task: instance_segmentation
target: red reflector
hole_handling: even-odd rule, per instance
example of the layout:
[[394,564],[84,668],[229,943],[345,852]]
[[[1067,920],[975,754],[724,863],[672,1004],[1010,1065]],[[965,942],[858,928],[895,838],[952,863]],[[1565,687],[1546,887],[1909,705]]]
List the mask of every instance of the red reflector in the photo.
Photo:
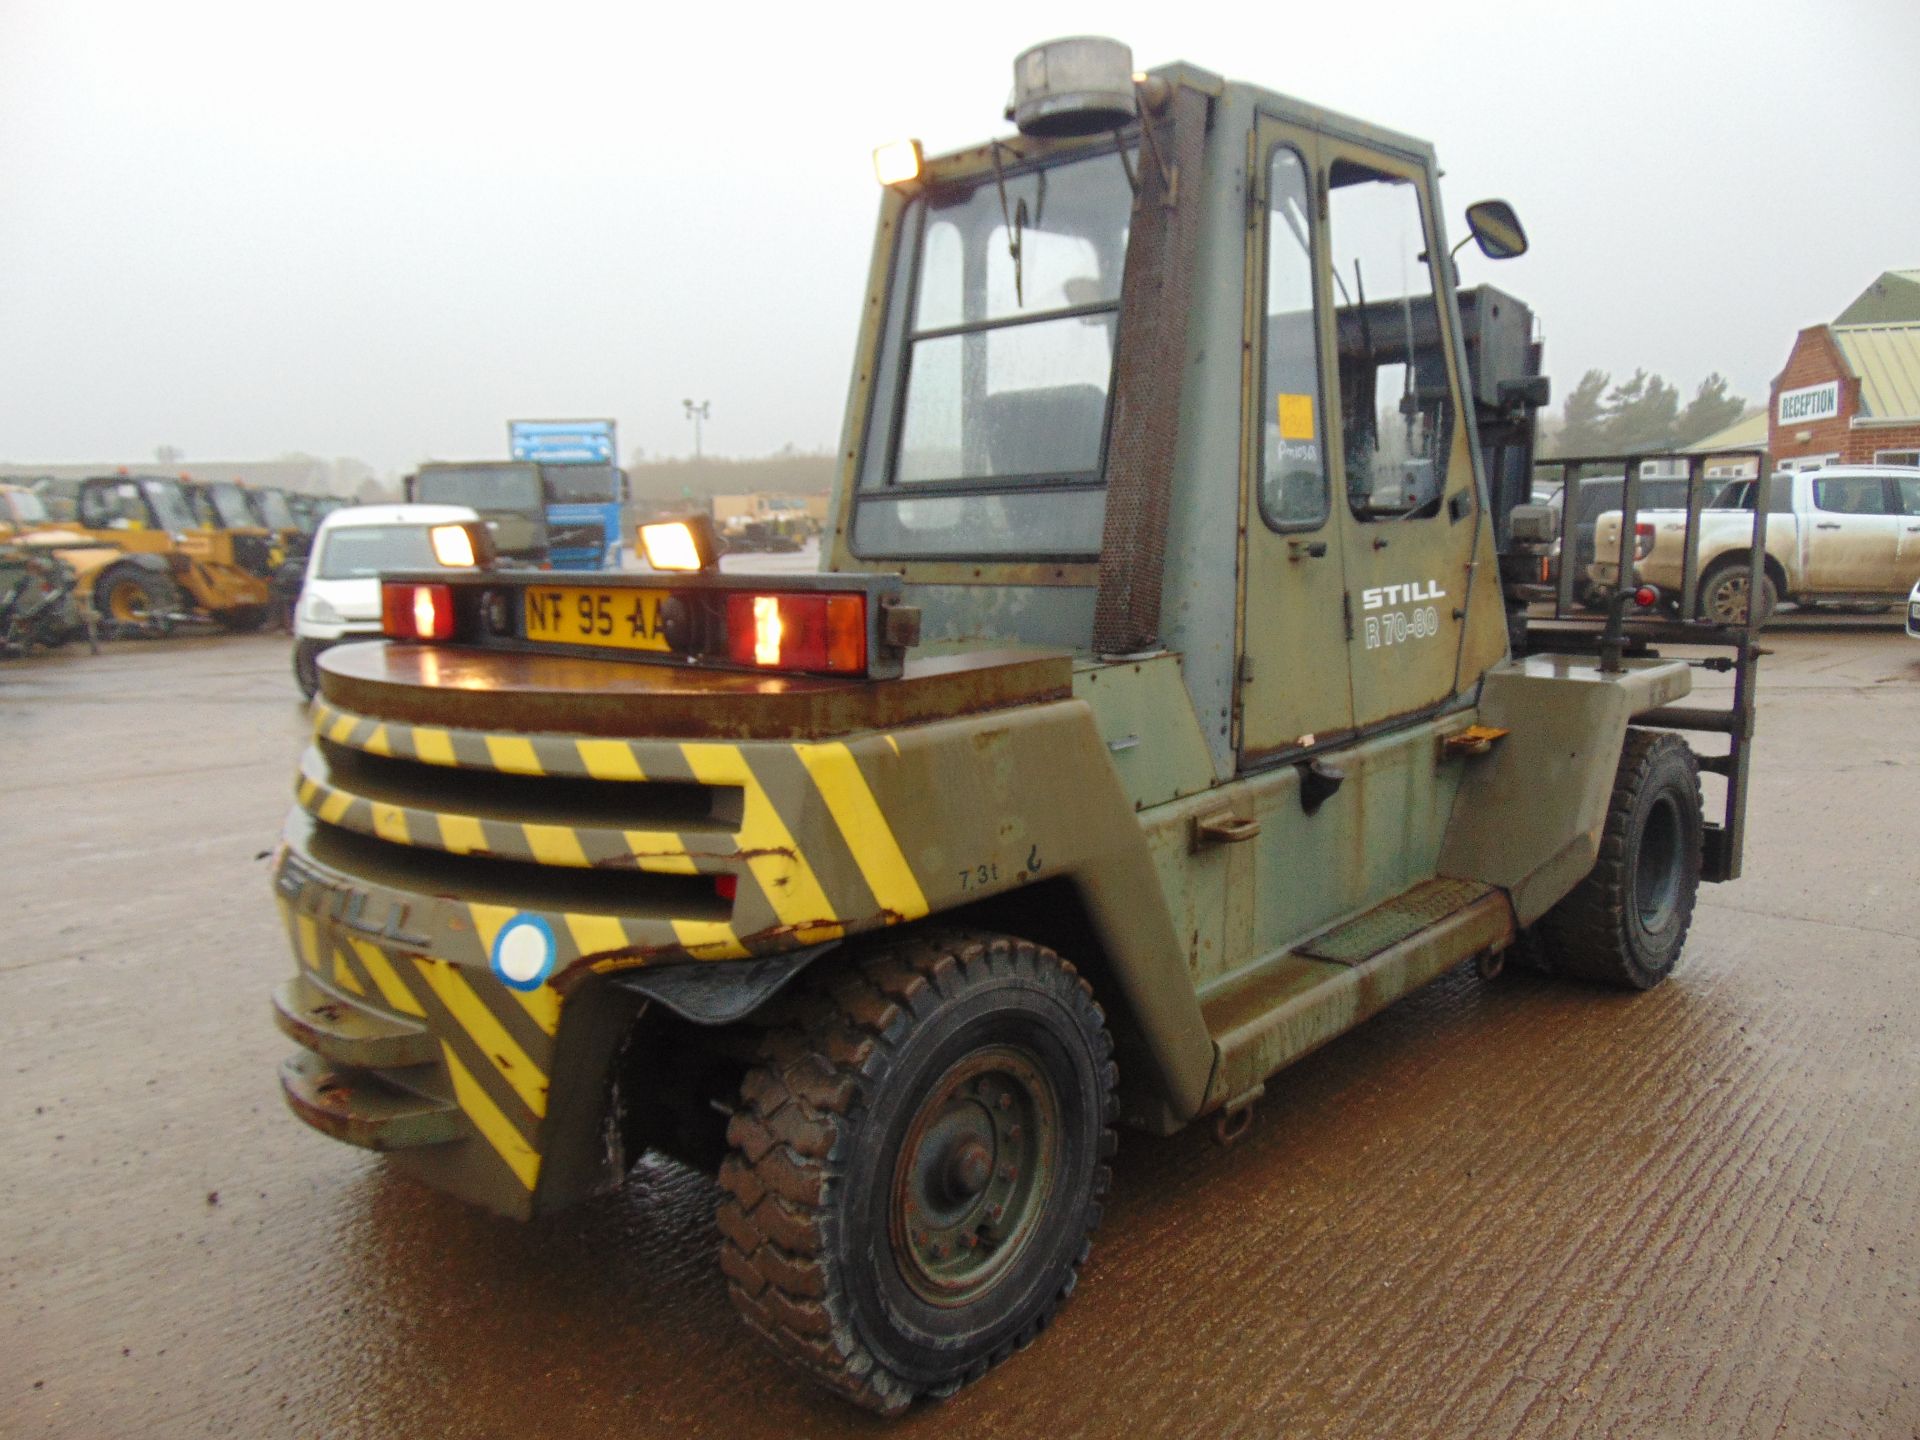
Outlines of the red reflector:
[[727,873],[714,876],[714,888],[718,898],[731,903],[736,898],[738,886],[738,874]]
[[1643,608],[1649,608],[1655,605],[1659,599],[1657,591],[1650,587],[1644,586],[1635,591],[1634,598],[1637,605]]
[[382,586],[382,632],[390,638],[406,640],[442,641],[451,638],[454,626],[451,587],[443,584],[419,584],[389,583]]
[[728,656],[734,663],[755,668],[859,675],[866,670],[866,607],[863,595],[788,595],[732,594],[727,601]]

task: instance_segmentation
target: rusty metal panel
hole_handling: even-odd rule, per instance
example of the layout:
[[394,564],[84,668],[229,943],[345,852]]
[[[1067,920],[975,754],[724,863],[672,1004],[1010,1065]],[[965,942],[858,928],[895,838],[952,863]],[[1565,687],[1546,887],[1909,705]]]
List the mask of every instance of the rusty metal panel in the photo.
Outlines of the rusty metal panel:
[[1208,1108],[1218,1107],[1245,1093],[1276,1070],[1304,1056],[1470,956],[1509,943],[1516,928],[1506,897],[1483,888],[1481,896],[1355,964],[1338,964],[1297,953],[1283,953],[1208,1000],[1206,1018],[1220,1048],[1220,1061],[1208,1091]]
[[1479,713],[1480,722],[1510,731],[1485,757],[1458,760],[1463,776],[1439,864],[1440,874],[1497,885],[1512,895],[1521,925],[1531,924],[1592,868],[1628,718],[1685,695],[1692,684],[1685,661],[1626,660],[1619,674],[1604,673],[1597,659],[1546,655],[1498,667],[1486,676]]
[[1141,660],[1079,666],[1074,675],[1074,693],[1092,708],[1096,725],[1126,793],[1136,809],[1144,809],[1208,789],[1213,781],[1213,765],[1194,715],[1179,655],[1163,654]]
[[1480,882],[1438,879],[1423,883],[1299,947],[1298,954],[1346,965],[1360,962],[1401,941],[1488,893],[1489,888]]
[[331,648],[320,657],[323,696],[346,710],[412,725],[561,734],[687,738],[814,738],[921,723],[928,720],[1059,698],[1070,692],[1070,660],[1062,653],[995,650],[909,660],[901,678],[887,681],[745,674],[686,666],[647,665],[592,658],[375,642]]

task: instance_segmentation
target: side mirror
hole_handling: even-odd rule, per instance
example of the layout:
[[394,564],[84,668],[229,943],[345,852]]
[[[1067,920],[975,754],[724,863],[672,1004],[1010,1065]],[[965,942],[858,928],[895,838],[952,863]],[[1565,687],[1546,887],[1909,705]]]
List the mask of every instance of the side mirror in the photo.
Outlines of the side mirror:
[[1526,253],[1529,247],[1523,227],[1511,206],[1505,201],[1493,199],[1474,203],[1465,214],[1473,237],[1485,255],[1495,260],[1514,258]]

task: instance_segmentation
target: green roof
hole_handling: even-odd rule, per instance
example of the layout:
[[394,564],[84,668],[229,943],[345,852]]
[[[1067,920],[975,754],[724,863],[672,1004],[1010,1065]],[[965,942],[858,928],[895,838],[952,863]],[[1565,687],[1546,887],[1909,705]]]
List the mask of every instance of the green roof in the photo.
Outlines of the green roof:
[[1832,322],[1836,326],[1853,325],[1882,325],[1920,322],[1920,269],[1885,271]]
[[1769,413],[1762,407],[1721,430],[1685,447],[1683,453],[1708,454],[1738,450],[1765,450],[1769,439]]
[[1861,381],[1862,408],[1860,418],[1879,420],[1920,420],[1920,324],[1835,327],[1833,333],[1852,371]]

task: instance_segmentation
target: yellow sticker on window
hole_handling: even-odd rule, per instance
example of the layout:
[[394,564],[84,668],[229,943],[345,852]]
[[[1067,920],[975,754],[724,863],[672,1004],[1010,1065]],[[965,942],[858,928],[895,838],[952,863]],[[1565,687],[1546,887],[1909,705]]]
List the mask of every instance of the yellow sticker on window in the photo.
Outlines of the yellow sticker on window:
[[1308,394],[1294,394],[1282,393],[1277,396],[1278,421],[1282,440],[1312,441],[1315,437],[1313,396]]

